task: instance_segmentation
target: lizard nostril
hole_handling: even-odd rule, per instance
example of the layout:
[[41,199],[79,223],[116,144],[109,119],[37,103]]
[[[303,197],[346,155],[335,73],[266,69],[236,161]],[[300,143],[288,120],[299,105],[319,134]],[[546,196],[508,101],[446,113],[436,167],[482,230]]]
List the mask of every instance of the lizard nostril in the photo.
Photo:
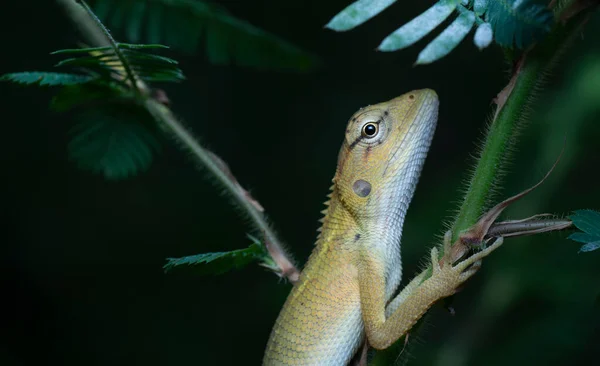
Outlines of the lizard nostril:
[[353,191],[360,197],[365,197],[369,195],[371,191],[371,184],[364,180],[360,179],[356,181],[355,181],[353,185]]

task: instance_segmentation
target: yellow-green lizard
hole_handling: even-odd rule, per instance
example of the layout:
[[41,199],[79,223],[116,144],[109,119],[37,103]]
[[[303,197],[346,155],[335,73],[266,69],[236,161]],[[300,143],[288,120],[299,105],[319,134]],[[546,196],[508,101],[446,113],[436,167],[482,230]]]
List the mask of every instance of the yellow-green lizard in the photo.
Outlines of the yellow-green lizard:
[[455,265],[450,258],[450,235],[445,236],[445,255],[440,260],[436,247],[431,250],[432,275],[423,281],[425,272],[414,279],[396,296],[402,273],[400,239],[405,215],[412,197],[435,130],[438,112],[438,97],[434,91],[426,89],[410,92],[387,102],[363,108],[352,116],[347,126],[344,143],[339,154],[337,168],[315,249],[280,313],[269,339],[264,358],[264,365],[344,365],[348,363],[366,338],[369,345],[377,349],[385,349],[406,333],[434,302],[455,293],[457,288],[477,271],[478,261],[502,244],[501,240]]

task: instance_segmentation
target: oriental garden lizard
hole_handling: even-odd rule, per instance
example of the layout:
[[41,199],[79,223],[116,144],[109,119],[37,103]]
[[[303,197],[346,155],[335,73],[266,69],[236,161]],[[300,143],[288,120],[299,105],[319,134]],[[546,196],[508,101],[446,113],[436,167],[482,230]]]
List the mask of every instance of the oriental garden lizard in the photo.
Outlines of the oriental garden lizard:
[[431,276],[427,278],[424,271],[397,294],[402,274],[400,240],[404,218],[411,200],[436,127],[439,101],[435,91],[424,89],[410,92],[387,102],[363,108],[353,115],[348,123],[324,217],[314,250],[278,317],[270,336],[263,361],[265,365],[345,365],[353,358],[365,340],[375,349],[385,349],[408,332],[417,321],[436,301],[454,294],[459,286],[477,271],[480,260],[502,244],[501,237],[486,248],[457,263],[451,258],[450,235],[445,235],[444,254],[441,258],[436,247],[431,250]]

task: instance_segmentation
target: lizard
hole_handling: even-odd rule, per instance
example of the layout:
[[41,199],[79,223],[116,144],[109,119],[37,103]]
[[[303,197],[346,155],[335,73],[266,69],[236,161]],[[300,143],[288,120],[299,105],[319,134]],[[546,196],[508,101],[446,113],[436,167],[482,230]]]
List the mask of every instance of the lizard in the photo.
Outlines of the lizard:
[[350,118],[345,133],[345,138],[338,156],[337,167],[314,250],[282,308],[270,335],[263,361],[263,365],[346,365],[366,341],[374,349],[385,349],[408,332],[417,321],[436,301],[454,294],[460,286],[477,271],[482,259],[502,244],[502,238],[460,262],[455,262],[450,255],[451,233],[446,233],[444,241],[444,255],[440,258],[439,249],[434,246],[430,253],[432,272],[428,279],[425,271],[413,279],[398,293],[402,275],[400,239],[407,209],[412,198],[433,137],[437,122],[439,102],[437,94],[432,89],[422,89],[409,92],[389,101],[362,108]]

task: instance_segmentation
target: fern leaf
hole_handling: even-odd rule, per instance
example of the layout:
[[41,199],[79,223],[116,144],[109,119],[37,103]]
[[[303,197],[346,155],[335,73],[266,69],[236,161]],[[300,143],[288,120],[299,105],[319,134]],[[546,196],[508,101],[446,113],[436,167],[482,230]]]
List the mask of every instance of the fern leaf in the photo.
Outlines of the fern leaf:
[[481,50],[489,46],[493,39],[493,32],[492,28],[490,24],[486,22],[487,23],[483,23],[477,27],[474,37],[474,44]]
[[550,30],[553,23],[553,13],[547,8],[547,4],[536,0],[494,0],[488,2],[488,6],[486,14],[486,21],[491,24],[496,42],[502,46],[511,48],[515,46],[521,49],[526,48],[534,42],[541,40]]
[[348,6],[337,14],[329,21],[325,27],[340,32],[352,29],[362,24],[380,13],[395,2],[397,0],[358,0]]
[[[488,5],[488,0],[474,0],[473,5],[473,11],[474,11],[476,15],[480,16],[484,14],[487,9]],[[493,1],[495,0],[491,0]]]
[[117,100],[123,101],[130,97],[128,91],[112,83],[94,82],[80,85],[71,85],[61,88],[53,98],[50,104],[51,109],[58,112],[65,112],[83,106],[89,106],[93,104],[109,104]]
[[585,244],[580,248],[579,252],[588,252],[600,249],[600,212],[592,210],[577,210],[569,217],[575,226],[583,232],[575,232],[567,238]]
[[257,243],[253,243],[248,248],[225,252],[206,253],[178,258],[167,258],[167,262],[163,267],[166,272],[180,266],[195,266],[200,273],[204,273],[221,274],[232,270],[241,268],[253,262],[262,260],[266,256],[263,246]]
[[43,72],[32,71],[32,72],[11,73],[0,76],[0,81],[10,81],[16,83],[28,85],[36,84],[42,86],[56,86],[73,85],[87,83],[95,79],[92,76],[67,73]]
[[461,0],[440,0],[427,10],[386,37],[377,48],[381,51],[396,51],[410,46],[421,39],[438,26],[456,9]]
[[[126,59],[135,75],[145,81],[150,82],[154,81],[167,82],[178,82],[185,79],[183,73],[179,67],[177,61],[167,57],[147,53],[141,51],[156,49],[163,49],[168,47],[157,44],[137,44],[117,43],[117,47]],[[113,48],[109,47],[86,48],[80,49],[66,49],[53,52],[56,55],[69,55],[74,56],[61,61],[55,66],[62,67],[75,67],[82,68],[87,72],[93,75],[99,75],[107,78],[111,77],[118,82],[123,82],[128,79],[125,69]]]
[[[113,46],[103,46],[101,47],[78,48],[72,49],[63,49],[55,51],[50,53],[51,55],[68,54],[85,54],[94,53],[98,51],[102,52],[111,51]],[[119,48],[124,49],[131,49],[135,50],[146,49],[169,49],[169,47],[165,45],[159,44],[138,44],[122,43],[118,43]]]
[[218,64],[236,64],[262,68],[308,70],[317,65],[317,59],[289,43],[242,20],[235,18],[219,6],[202,1],[186,0],[96,0],[90,1],[95,9],[96,15],[115,30],[121,30],[130,42],[137,42],[142,39],[154,43],[166,43],[189,53],[196,51],[204,36],[206,55],[211,62]]
[[445,30],[423,49],[419,54],[416,64],[428,64],[440,59],[445,56],[450,52],[464,39],[471,29],[475,21],[475,14],[469,11],[465,11],[458,16]]
[[160,149],[160,144],[150,126],[145,125],[144,121],[151,122],[152,118],[146,111],[140,108],[132,109],[130,105],[126,107],[116,108],[88,109],[77,117],[78,122],[71,131],[72,138],[68,145],[69,156],[80,168],[101,174],[107,179],[116,180],[127,178],[147,169],[151,164],[154,156]]

